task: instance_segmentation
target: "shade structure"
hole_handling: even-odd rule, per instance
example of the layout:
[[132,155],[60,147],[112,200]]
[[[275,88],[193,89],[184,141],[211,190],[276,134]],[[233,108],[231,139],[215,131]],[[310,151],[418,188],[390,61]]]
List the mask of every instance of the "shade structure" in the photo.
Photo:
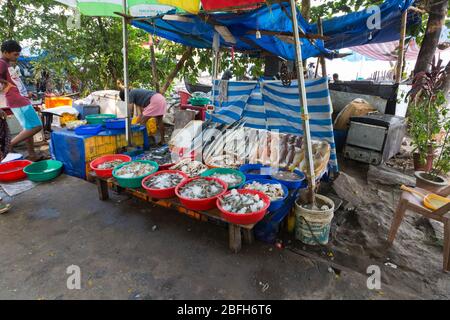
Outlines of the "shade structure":
[[202,0],[202,5],[203,9],[208,10],[217,10],[231,8],[245,8],[254,6],[260,3],[265,3],[265,1],[263,0]]
[[[143,29],[150,33],[187,46],[199,48],[211,48],[213,44],[214,34],[219,31],[221,37],[220,44],[222,49],[239,51],[255,55],[270,54],[292,61],[296,59],[290,7],[289,3],[278,3],[267,6],[263,6],[257,9],[243,12],[215,12],[200,16],[196,15],[166,16],[152,18],[144,20],[140,19],[131,21],[133,26]],[[334,52],[324,48],[323,40],[303,38],[301,43],[302,55],[304,59],[315,56],[324,55],[329,58],[334,58]],[[297,13],[297,19],[300,32],[304,35],[312,34],[310,26],[303,18],[300,13]]]
[[158,0],[157,2],[179,8],[180,9],[193,14],[197,14],[200,10],[200,0]]
[[[79,10],[81,14],[89,16],[106,16],[117,17],[116,12],[123,12],[123,7],[122,0],[56,0],[56,2],[62,3],[71,7]],[[171,12],[176,13],[176,7],[162,3],[157,0],[127,0],[127,13],[132,16],[137,17],[149,17]]]

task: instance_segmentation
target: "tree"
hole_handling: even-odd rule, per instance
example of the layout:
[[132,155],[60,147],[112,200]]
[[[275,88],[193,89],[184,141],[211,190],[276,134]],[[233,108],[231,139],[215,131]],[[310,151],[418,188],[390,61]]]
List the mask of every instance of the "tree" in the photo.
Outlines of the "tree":
[[419,53],[419,55],[414,69],[414,73],[417,74],[420,72],[429,70],[431,65],[430,65],[436,51],[438,44],[443,25],[444,25],[446,16],[448,12],[448,0],[430,0],[429,7],[429,15],[426,29]]

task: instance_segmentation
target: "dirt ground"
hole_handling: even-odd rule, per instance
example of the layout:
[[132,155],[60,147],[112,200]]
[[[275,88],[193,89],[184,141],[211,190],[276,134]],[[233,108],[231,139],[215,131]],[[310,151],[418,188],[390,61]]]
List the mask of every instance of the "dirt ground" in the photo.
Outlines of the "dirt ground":
[[[252,245],[245,245],[240,253],[234,254],[227,249],[227,229],[213,224],[196,221],[170,210],[158,208],[121,195],[113,195],[111,201],[99,202],[96,185],[64,175],[50,183],[44,183],[11,199],[2,193],[3,201],[10,201],[14,208],[8,213],[0,216],[0,299],[430,299],[450,299],[450,275],[442,272],[442,226],[409,216],[401,227],[393,247],[388,248],[385,241],[393,210],[399,195],[398,187],[379,185],[367,182],[368,167],[351,161],[340,161],[342,171],[352,178],[351,191],[359,202],[357,206],[346,204],[336,212],[332,227],[331,242],[327,247],[304,246],[290,234],[282,233],[283,248],[257,241]],[[67,285],[67,266],[78,265],[81,271],[81,290],[68,290]],[[376,265],[381,269],[381,288],[373,290],[367,288],[367,266]],[[325,184],[322,191],[334,193]]]

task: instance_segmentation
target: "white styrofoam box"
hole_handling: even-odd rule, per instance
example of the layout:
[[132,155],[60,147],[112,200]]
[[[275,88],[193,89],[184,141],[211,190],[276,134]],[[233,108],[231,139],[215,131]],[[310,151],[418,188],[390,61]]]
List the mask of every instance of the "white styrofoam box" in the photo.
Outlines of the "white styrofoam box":
[[91,98],[90,103],[100,105],[100,113],[105,114],[115,114],[118,118],[122,118],[126,117],[126,107],[125,102],[121,101],[119,97],[119,91],[115,90],[105,90],[101,91],[92,92],[90,96]]

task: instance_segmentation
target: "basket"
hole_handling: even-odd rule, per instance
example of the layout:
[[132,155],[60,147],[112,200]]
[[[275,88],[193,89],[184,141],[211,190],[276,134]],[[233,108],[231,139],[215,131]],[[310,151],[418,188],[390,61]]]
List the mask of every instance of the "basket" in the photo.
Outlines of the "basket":
[[107,155],[100,157],[96,159],[90,163],[90,168],[96,173],[97,177],[104,178],[108,178],[112,177],[112,173],[114,169],[98,169],[97,167],[102,164],[109,161],[120,160],[124,161],[125,162],[129,162],[131,161],[131,157],[126,155],[116,154],[112,154],[114,155]]
[[243,186],[244,189],[245,185],[250,184],[255,181],[260,183],[263,184],[280,184],[284,192],[284,196],[282,199],[271,201],[271,203],[268,209],[269,211],[273,211],[277,210],[283,206],[285,201],[289,194],[289,191],[286,186],[278,181],[274,180],[264,179],[255,179],[251,180],[248,180]]
[[176,170],[166,170],[162,171],[159,171],[148,176],[142,180],[142,186],[147,192],[147,194],[153,198],[161,199],[172,198],[176,196],[175,192],[176,186],[171,188],[163,189],[154,189],[150,188],[145,185],[145,182],[155,176],[160,175],[166,173],[176,173],[182,175],[184,179],[180,182],[182,182],[186,179],[188,179],[188,177],[184,172]]
[[208,177],[214,175],[215,173],[228,174],[233,174],[237,175],[241,178],[241,182],[239,184],[231,185],[227,183],[228,185],[228,190],[241,187],[244,183],[245,183],[246,179],[245,175],[241,172],[237,170],[228,168],[213,168],[203,172],[200,176],[203,177]]
[[231,223],[241,225],[254,224],[258,222],[263,219],[270,205],[270,198],[262,192],[254,190],[247,190],[241,189],[236,191],[241,194],[249,194],[258,195],[265,203],[264,208],[258,211],[250,213],[244,214],[240,214],[227,211],[221,206],[221,202],[220,200],[223,196],[228,195],[231,191],[228,192],[222,196],[218,198],[216,203],[218,208],[221,212],[224,219]]
[[101,124],[103,125],[105,120],[110,119],[115,119],[116,117],[116,115],[112,114],[95,114],[93,115],[88,115],[84,118],[87,120],[88,124]]
[[23,169],[27,166],[31,164],[32,164],[32,162],[27,160],[15,160],[9,162],[0,164],[0,182],[9,182],[21,180],[26,178],[27,176]]
[[102,125],[82,125],[75,128],[75,134],[80,135],[96,135],[102,131]]
[[[260,179],[270,179],[271,177],[270,178],[271,167],[260,164],[246,164],[239,167],[239,171],[240,171],[245,175],[247,180]],[[259,170],[260,174],[249,173],[249,172],[255,170]]]
[[[142,181],[144,178],[154,173],[159,170],[158,169],[159,167],[157,163],[153,161],[141,160],[135,160],[137,161],[133,161],[127,162],[116,167],[113,171],[113,176],[116,180],[119,185],[120,186],[124,188],[137,188],[141,187]],[[150,164],[155,167],[155,169],[148,173],[141,176],[136,177],[132,178],[125,178],[117,176],[116,173],[120,168],[133,162],[137,162],[146,163]]]
[[[304,173],[299,170],[294,170],[293,172],[299,176],[299,180],[283,180],[275,177],[274,175],[275,171],[272,171],[271,178],[275,181],[277,181],[284,185],[289,189],[291,189],[295,190],[300,188],[304,188],[307,186],[306,177]],[[286,171],[284,170],[279,170],[282,171]]]
[[36,182],[40,182],[49,181],[57,177],[62,172],[63,164],[62,162],[55,160],[46,160],[33,163],[24,168],[23,170],[27,175],[29,180]]
[[[227,192],[228,185],[220,179],[208,177],[201,178],[200,176],[196,178],[191,178],[185,180],[176,187],[175,192],[176,195],[180,200],[184,207],[191,210],[208,210],[212,209],[216,207],[216,199]],[[183,186],[192,181],[198,179],[204,179],[217,181],[224,189],[222,192],[213,197],[204,199],[195,199],[185,198],[180,195],[179,191]]]

